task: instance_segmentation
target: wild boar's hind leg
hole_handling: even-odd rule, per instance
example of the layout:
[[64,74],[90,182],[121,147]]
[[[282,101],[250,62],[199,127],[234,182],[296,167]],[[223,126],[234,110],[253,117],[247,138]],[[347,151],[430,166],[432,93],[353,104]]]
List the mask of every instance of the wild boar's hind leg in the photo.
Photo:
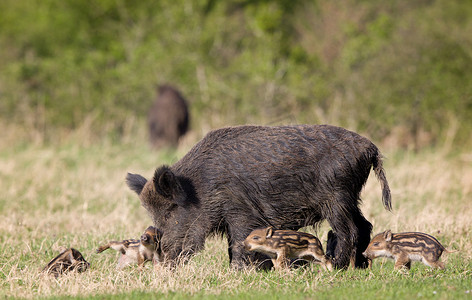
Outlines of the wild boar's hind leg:
[[352,258],[355,259],[355,265],[352,265],[352,267],[361,268],[367,268],[369,265],[369,260],[361,254],[367,249],[370,242],[370,236],[372,231],[372,227],[373,227],[371,223],[365,219],[360,210],[355,221],[358,233],[358,239],[356,251],[355,256]]
[[332,214],[327,216],[327,220],[337,235],[337,242],[334,254],[334,259],[333,261],[335,268],[342,269],[348,267],[354,254],[356,257],[356,267],[366,268],[368,264],[366,258],[362,257],[362,252],[366,249],[369,242],[372,225],[365,219],[357,206],[357,199],[345,193],[336,193],[333,205]]
[[334,267],[338,269],[342,269],[347,268],[350,262],[351,256],[354,249],[350,231],[345,224],[330,223],[331,227],[337,232],[338,236],[338,241],[335,248],[334,253],[333,263]]

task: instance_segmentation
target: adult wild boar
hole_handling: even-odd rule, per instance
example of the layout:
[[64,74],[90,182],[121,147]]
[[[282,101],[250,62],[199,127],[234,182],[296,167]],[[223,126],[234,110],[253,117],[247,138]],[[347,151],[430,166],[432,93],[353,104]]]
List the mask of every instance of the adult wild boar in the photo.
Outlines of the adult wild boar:
[[172,261],[203,248],[206,237],[212,233],[225,233],[228,239],[230,263],[238,268],[249,262],[251,254],[243,248],[243,240],[256,228],[271,226],[275,228],[295,230],[327,220],[336,233],[338,239],[334,253],[334,265],[338,268],[347,267],[353,254],[357,267],[367,267],[367,262],[362,253],[369,243],[372,226],[364,217],[359,208],[360,192],[368,177],[372,167],[381,184],[383,195],[383,205],[391,211],[391,198],[389,188],[382,165],[381,155],[377,147],[368,139],[342,128],[326,125],[300,125],[296,126],[243,126],[223,128],[210,132],[179,161],[172,166],[158,167],[150,181],[140,175],[128,173],[127,185],[139,195],[142,204],[151,217],[154,223],[163,233],[161,245],[165,258]]
[[148,117],[149,136],[151,145],[155,148],[166,147],[164,146],[176,147],[180,137],[184,135],[188,130],[189,118],[189,114],[186,101],[179,91],[173,87],[168,85],[162,85],[158,87],[158,95],[156,100],[149,112]]

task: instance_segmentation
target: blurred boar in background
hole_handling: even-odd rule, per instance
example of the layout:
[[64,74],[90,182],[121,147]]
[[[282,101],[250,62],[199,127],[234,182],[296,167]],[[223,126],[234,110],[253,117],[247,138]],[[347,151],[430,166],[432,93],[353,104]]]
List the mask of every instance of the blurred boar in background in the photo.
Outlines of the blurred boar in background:
[[149,134],[151,146],[155,149],[166,147],[176,147],[178,144],[179,138],[187,132],[189,124],[189,114],[186,100],[183,97],[177,89],[168,85],[162,85],[157,88],[158,95],[156,100],[150,110],[148,116],[148,120]]
[[367,267],[367,259],[362,254],[369,243],[372,226],[359,209],[360,193],[372,169],[379,180],[383,191],[383,205],[391,210],[391,194],[382,164],[382,157],[377,147],[368,139],[343,128],[326,125],[297,125],[293,126],[242,126],[223,128],[210,132],[181,159],[172,166],[164,166],[157,168],[152,179],[148,180],[140,175],[128,173],[127,185],[139,195],[143,207],[147,210],[155,225],[165,233],[161,241],[161,249],[165,259],[173,261],[203,249],[206,237],[213,233],[223,233],[227,236],[229,245],[228,250],[231,264],[236,267],[243,267],[258,257],[244,249],[243,242],[253,229],[270,226],[280,229],[296,230],[302,227],[315,225],[326,219],[337,235],[337,242],[333,251],[335,268],[346,268],[353,257],[357,267]]

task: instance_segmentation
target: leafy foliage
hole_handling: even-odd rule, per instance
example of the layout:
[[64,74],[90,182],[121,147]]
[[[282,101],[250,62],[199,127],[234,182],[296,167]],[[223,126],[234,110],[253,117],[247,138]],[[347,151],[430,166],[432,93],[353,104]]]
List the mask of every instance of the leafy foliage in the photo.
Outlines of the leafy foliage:
[[39,131],[46,140],[54,140],[57,129],[74,130],[86,122],[93,123],[95,137],[124,135],[130,119],[144,119],[154,97],[156,84],[171,83],[180,88],[190,101],[194,128],[210,128],[243,123],[330,123],[365,132],[376,140],[385,140],[394,136],[395,146],[418,147],[437,144],[452,138],[459,145],[466,145],[470,139],[472,108],[472,35],[472,2],[463,0],[417,1],[394,2],[347,0],[335,4],[328,1],[246,0],[216,1],[212,0],[190,1],[59,1],[55,0],[25,1],[4,0],[0,4],[0,117],[8,122]]

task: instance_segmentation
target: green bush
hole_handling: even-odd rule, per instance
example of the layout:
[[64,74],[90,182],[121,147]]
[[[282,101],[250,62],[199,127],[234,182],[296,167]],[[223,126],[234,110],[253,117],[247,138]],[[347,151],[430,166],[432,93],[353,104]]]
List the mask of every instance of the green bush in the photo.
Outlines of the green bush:
[[236,0],[221,2],[212,0],[192,1],[60,1],[56,0],[26,1],[4,0],[0,4],[0,116],[5,122],[40,131],[47,140],[54,140],[56,130],[73,130],[88,122],[93,123],[94,135],[99,138],[108,135],[121,136],[130,119],[143,120],[155,96],[155,84],[170,83],[180,88],[191,104],[192,124],[193,129],[248,123],[272,124],[279,123],[331,123],[357,130],[381,141],[398,133],[398,128],[402,128],[398,145],[419,147],[441,143],[452,137],[456,145],[467,145],[470,139],[472,108],[472,35],[472,4],[468,1],[401,1],[397,2],[344,0],[338,4],[322,1],[294,1]]

